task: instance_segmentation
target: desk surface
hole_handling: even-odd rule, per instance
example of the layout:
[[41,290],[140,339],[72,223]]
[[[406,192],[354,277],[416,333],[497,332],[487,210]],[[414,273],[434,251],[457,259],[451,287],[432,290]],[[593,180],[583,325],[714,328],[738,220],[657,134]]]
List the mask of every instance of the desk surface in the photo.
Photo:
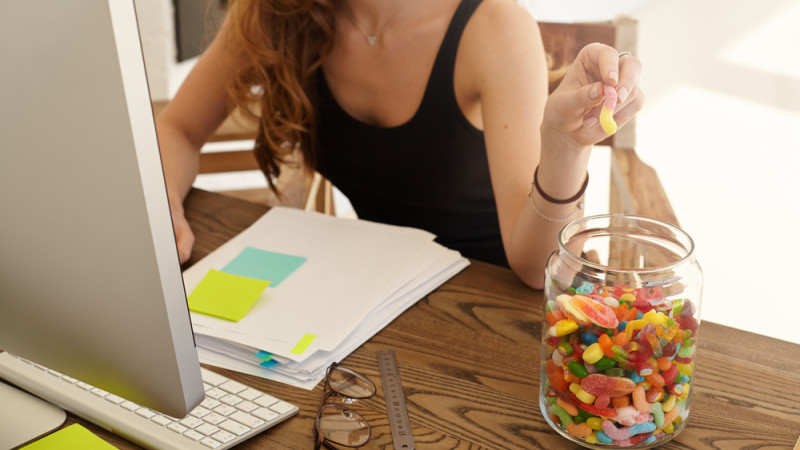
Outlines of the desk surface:
[[[510,270],[474,261],[468,268],[415,305],[345,359],[342,363],[370,377],[378,386],[378,395],[355,406],[369,421],[373,429],[372,439],[364,448],[391,448],[391,440],[375,354],[376,350],[393,349],[396,353],[417,448],[572,448],[569,443],[549,428],[539,410],[538,399],[542,293],[525,287]],[[694,394],[689,423],[679,436],[661,448],[793,448],[800,432],[800,346],[708,322],[701,323]],[[187,215],[198,239],[190,265],[259,218],[267,208],[207,192],[193,191],[187,201]],[[301,407],[298,416],[242,444],[242,448],[267,449],[312,449],[312,424],[321,394],[321,385],[311,391],[215,368],[228,376],[291,401]],[[69,422],[79,422],[119,448],[136,448],[128,442],[71,415]]]

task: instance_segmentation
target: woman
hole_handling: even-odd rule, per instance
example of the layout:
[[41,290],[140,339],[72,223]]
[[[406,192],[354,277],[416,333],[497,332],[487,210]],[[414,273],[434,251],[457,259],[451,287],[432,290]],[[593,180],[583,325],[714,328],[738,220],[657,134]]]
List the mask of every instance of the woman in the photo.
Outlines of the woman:
[[348,196],[360,218],[423,228],[436,233],[439,241],[469,257],[509,266],[531,287],[542,288],[547,255],[556,247],[556,235],[566,220],[580,216],[591,146],[606,137],[598,122],[605,84],[614,88],[618,97],[615,120],[622,127],[644,104],[638,85],[640,62],[600,43],[584,47],[557,90],[548,97],[545,56],[537,24],[523,8],[509,0],[232,0],[224,25],[157,122],[181,261],[188,259],[194,239],[181,207],[197,173],[198,151],[233,107],[257,106],[261,130],[255,153],[268,179],[276,174],[280,158],[297,146],[310,167],[316,168]]

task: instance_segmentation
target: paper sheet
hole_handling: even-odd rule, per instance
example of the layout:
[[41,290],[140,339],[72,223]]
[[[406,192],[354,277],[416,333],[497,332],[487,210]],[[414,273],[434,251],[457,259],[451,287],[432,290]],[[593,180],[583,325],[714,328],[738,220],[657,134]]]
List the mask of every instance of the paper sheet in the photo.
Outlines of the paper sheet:
[[[243,232],[186,271],[184,277],[187,290],[193,289],[210,269],[224,268],[249,248],[302,257],[306,260],[277,287],[269,286],[245,318],[235,323],[213,317],[191,313],[199,348],[200,361],[312,389],[331,362],[340,360],[422,297],[469,264],[459,253],[433,242],[434,235],[420,230],[346,219],[292,209],[276,207]],[[255,356],[257,352],[262,356],[269,354],[269,362]]]

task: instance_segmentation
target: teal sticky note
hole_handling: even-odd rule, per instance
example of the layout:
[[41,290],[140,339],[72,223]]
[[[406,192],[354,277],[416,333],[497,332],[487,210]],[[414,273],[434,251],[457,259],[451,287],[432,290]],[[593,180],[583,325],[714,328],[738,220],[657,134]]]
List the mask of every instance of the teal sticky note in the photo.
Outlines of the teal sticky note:
[[272,359],[261,362],[259,365],[263,367],[268,368],[277,365],[278,363],[276,360]]
[[247,247],[221,270],[224,272],[240,276],[262,280],[271,282],[271,286],[276,287],[289,276],[306,261],[305,257],[291,255],[262,250],[251,247]]
[[233,321],[239,321],[247,314],[270,282],[256,279],[248,278],[211,269],[188,297],[189,310]]
[[258,352],[254,354],[254,357],[264,360],[271,359],[272,356],[271,353],[267,352],[263,350],[259,350]]

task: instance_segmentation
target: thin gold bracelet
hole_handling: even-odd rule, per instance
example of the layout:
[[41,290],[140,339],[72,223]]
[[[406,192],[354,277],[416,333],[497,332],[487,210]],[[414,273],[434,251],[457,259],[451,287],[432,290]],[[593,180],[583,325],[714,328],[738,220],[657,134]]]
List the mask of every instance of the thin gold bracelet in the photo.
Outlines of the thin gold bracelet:
[[537,206],[533,194],[536,187],[532,186],[529,192],[528,196],[531,204],[538,215],[544,219],[551,222],[556,223],[564,222],[570,219],[583,210],[585,205],[583,200],[582,202],[582,197],[577,200],[581,200],[578,204],[575,210],[565,217],[559,219],[548,216],[541,212]]

